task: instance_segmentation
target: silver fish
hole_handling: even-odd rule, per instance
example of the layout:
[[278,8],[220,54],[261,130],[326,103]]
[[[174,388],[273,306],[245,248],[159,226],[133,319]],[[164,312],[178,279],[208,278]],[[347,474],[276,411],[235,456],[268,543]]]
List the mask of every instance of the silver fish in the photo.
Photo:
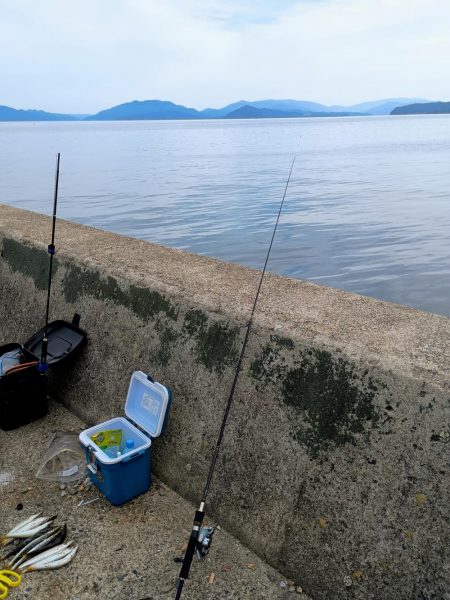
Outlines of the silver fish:
[[12,528],[2,539],[15,538],[24,538],[31,537],[43,529],[48,528],[51,523],[56,517],[56,515],[52,517],[39,517],[39,515],[33,515],[32,517]]
[[11,529],[10,533],[15,531],[17,529],[23,528],[27,526],[30,523],[38,518],[39,518],[42,513],[38,513],[36,514],[31,516]]
[[32,564],[35,562],[47,559],[56,555],[67,553],[68,549],[70,549],[74,542],[69,542],[66,544],[61,544],[30,558],[26,561],[26,565]]
[[62,544],[35,556],[19,565],[19,572],[26,572],[32,570],[39,570],[45,568],[58,568],[56,567],[48,566],[63,559],[71,554],[74,555],[72,546],[73,542],[69,542],[68,544]]
[[14,570],[14,566],[19,564],[25,560],[31,555],[36,553],[47,546],[50,548],[53,541],[53,546],[63,541],[63,537],[65,537],[66,525],[62,526],[54,527],[42,534],[34,538],[27,544],[21,548],[9,562],[11,569]]
[[73,559],[78,549],[78,545],[70,550],[70,552],[61,558],[53,557],[53,559],[48,559],[41,562],[34,563],[34,564],[26,568],[24,572],[28,572],[38,570],[46,570],[59,568],[69,563]]
[[14,539],[20,539],[33,538],[38,534],[48,529],[56,516],[50,517],[40,517],[39,514],[30,517],[13,528],[5,535],[0,537],[0,547],[7,545]]
[[39,513],[29,517],[11,529],[6,535],[0,536],[0,547],[10,543],[16,536],[16,532],[26,531],[29,526],[37,519],[39,518],[41,513]]

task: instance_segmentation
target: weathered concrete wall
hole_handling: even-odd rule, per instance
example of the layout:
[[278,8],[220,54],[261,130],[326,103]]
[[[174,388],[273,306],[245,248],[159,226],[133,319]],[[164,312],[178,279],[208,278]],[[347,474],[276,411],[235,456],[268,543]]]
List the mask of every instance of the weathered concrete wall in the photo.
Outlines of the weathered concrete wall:
[[[315,599],[400,600],[449,599],[450,582],[448,512],[450,487],[448,478],[450,319],[298,281],[267,275],[211,493],[207,513],[286,574],[301,581]],[[260,274],[256,271],[69,223],[58,222],[51,318],[69,318],[77,310],[89,335],[89,344],[71,372],[53,378],[53,391],[74,412],[91,424],[121,414],[130,374],[135,369],[145,370],[174,389],[174,401],[168,434],[154,443],[154,468],[159,477],[179,493],[198,503]],[[0,342],[24,341],[43,324],[48,259],[46,252],[51,222],[44,216],[0,206]]]

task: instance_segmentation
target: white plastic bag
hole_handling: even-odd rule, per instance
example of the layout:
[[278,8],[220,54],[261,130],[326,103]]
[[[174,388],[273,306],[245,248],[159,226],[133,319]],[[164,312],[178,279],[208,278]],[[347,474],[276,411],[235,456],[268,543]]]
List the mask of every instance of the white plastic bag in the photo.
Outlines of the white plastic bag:
[[86,461],[84,451],[80,446],[79,439],[77,434],[58,431],[55,434],[36,474],[36,478],[49,481],[56,481],[62,483],[69,483],[86,478]]

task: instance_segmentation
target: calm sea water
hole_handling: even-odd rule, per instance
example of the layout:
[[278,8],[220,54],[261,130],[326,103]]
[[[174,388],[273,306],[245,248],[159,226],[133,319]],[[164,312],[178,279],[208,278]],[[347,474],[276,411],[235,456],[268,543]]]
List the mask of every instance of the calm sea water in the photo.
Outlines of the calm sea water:
[[269,266],[272,271],[450,316],[450,116],[418,116],[410,117],[326,118],[281,120],[78,123],[0,123],[0,202],[51,215],[56,151],[62,154],[58,214],[63,218],[147,240],[256,267],[262,267],[293,156],[297,157]]

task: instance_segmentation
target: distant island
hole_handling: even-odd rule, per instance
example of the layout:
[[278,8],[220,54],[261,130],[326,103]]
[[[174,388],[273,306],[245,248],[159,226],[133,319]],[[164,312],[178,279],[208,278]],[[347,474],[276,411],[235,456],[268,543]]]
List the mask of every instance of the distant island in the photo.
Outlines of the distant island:
[[267,118],[292,118],[313,116],[318,117],[333,116],[331,117],[344,116],[367,116],[367,113],[337,112],[302,112],[300,115],[299,112],[285,110],[285,111],[267,108],[259,108],[247,104],[225,115],[223,118],[232,119],[244,119]]
[[391,112],[392,115],[401,115],[424,114],[450,114],[450,102],[430,102],[426,103],[416,103],[398,107],[394,108]]
[[217,109],[209,108],[199,110],[170,102],[155,99],[140,101],[136,100],[105,109],[93,115],[82,115],[53,113],[32,109],[28,110],[18,109],[6,106],[0,106],[0,121],[104,121],[127,120],[189,120],[212,119],[254,119],[277,118],[326,117],[383,115],[396,114],[414,114],[398,111],[413,106],[446,105],[450,103],[430,103],[426,100],[414,98],[398,98],[366,102],[349,106],[333,105],[329,106],[314,102],[290,99],[277,100],[273,99],[250,101],[242,100]]

